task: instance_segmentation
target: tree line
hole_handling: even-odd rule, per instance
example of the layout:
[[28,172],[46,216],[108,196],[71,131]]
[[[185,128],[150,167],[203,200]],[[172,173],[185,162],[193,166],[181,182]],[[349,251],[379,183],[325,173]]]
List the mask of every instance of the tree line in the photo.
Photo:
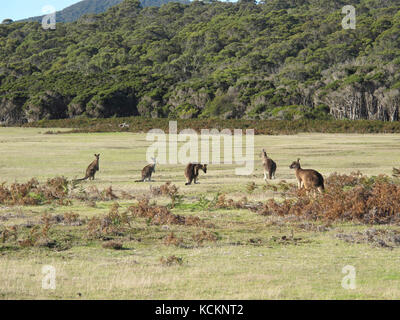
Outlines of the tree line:
[[[195,1],[189,4],[171,2],[160,7],[143,7],[138,0],[126,0],[101,14],[83,16],[73,23],[58,23],[55,30],[43,30],[39,22],[23,22],[0,25],[0,120],[7,124],[29,122],[44,119],[64,119],[84,116],[98,118],[136,116],[159,118],[285,119],[374,119],[392,121],[399,120],[400,84],[400,3],[396,0],[348,0],[344,1],[314,0],[270,0],[256,3],[246,0],[235,3],[214,1]],[[345,30],[342,26],[342,6],[351,4],[356,8],[356,29]]]

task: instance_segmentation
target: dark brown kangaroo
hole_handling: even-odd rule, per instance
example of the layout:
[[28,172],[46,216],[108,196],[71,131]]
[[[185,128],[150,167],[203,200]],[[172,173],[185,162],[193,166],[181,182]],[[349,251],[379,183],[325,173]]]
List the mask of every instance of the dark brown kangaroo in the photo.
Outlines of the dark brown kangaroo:
[[303,186],[308,191],[311,189],[317,189],[321,194],[324,190],[324,179],[322,175],[318,172],[316,170],[310,169],[302,169],[300,165],[300,159],[297,159],[297,161],[295,161],[291,164],[289,168],[294,169],[295,169],[295,173],[298,183],[298,187],[300,190]]
[[269,179],[275,178],[275,174],[277,166],[275,162],[270,158],[268,156],[265,150],[266,149],[262,149],[262,162],[264,170],[264,179],[266,182],[267,178],[267,171],[268,173]]
[[156,163],[156,159],[154,158],[152,158],[153,162],[152,164],[149,164],[143,168],[141,173],[142,177],[142,179],[141,180],[137,180],[134,182],[144,182],[147,178],[147,181],[152,182],[151,177],[153,173],[154,172],[155,172]]
[[89,179],[90,180],[94,180],[96,172],[99,171],[99,160],[100,154],[95,154],[96,159],[88,166],[86,170],[86,174],[84,178],[75,180],[76,181],[81,181]]
[[196,164],[190,163],[186,166],[185,171],[185,176],[187,179],[187,183],[184,185],[190,185],[193,180],[195,184],[199,183],[197,181],[199,173],[199,170],[203,170],[204,173],[208,172],[207,171],[207,164]]

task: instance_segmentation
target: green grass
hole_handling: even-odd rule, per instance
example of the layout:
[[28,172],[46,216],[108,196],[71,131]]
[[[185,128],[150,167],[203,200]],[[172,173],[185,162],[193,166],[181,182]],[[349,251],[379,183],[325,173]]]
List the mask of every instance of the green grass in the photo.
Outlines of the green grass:
[[[264,201],[272,197],[279,198],[281,193],[263,190],[262,171],[258,152],[264,147],[277,164],[277,179],[269,183],[277,184],[282,180],[294,182],[294,175],[288,165],[299,156],[304,167],[317,169],[325,176],[336,171],[343,173],[359,170],[368,175],[387,174],[400,163],[399,134],[366,135],[358,134],[298,134],[300,135],[255,136],[256,170],[252,176],[238,176],[234,174],[235,165],[210,165],[207,174],[200,174],[199,185],[184,186],[183,165],[159,165],[153,177],[155,181],[150,185],[158,186],[170,181],[178,186],[180,194],[184,194],[183,203],[172,210],[174,214],[195,215],[212,224],[214,229],[179,225],[158,226],[146,223],[145,219],[135,218],[130,233],[118,238],[123,242],[124,250],[103,249],[101,240],[87,239],[86,225],[74,227],[59,225],[52,226],[48,235],[64,246],[54,249],[33,247],[21,248],[17,243],[10,241],[0,245],[0,299],[282,299],[397,299],[400,295],[399,249],[378,248],[368,244],[347,243],[335,237],[336,233],[361,231],[372,227],[348,223],[335,223],[327,232],[308,231],[301,227],[302,221],[272,216],[262,216],[244,209],[208,209],[199,201],[202,196],[210,200],[218,193],[227,193],[227,198],[239,199],[245,195],[250,201]],[[43,134],[47,130],[35,128],[0,128],[0,180],[9,184],[15,181],[24,182],[34,176],[41,181],[62,174],[70,179],[82,176],[94,153],[100,153],[100,170],[96,176],[96,180],[82,183],[84,189],[96,186],[101,190],[111,185],[117,194],[124,190],[139,198],[150,193],[149,183],[134,183],[145,163],[145,154],[148,144],[144,134],[114,133]],[[75,212],[83,219],[107,214],[114,201],[97,201],[95,207],[75,199],[70,207],[53,204],[38,206],[0,207],[0,224],[8,227],[16,225],[21,227],[20,237],[26,236],[30,230],[20,225],[30,222],[37,223],[44,212],[54,215]],[[49,264],[56,268],[57,290],[43,290],[41,267]],[[342,268],[347,265],[355,266],[357,287],[354,291],[341,288]],[[219,240],[198,245],[192,237],[203,230],[216,232]],[[164,238],[172,232],[184,241],[182,247],[164,245]],[[159,259],[172,255],[183,258],[183,265],[163,266]],[[121,213],[137,200],[118,200]],[[151,200],[165,206],[171,201],[166,197],[155,197]],[[251,193],[247,191],[246,184],[254,181],[258,187]],[[399,230],[397,225],[373,227]],[[293,235],[299,241],[290,240]],[[289,241],[282,241],[284,235]]]

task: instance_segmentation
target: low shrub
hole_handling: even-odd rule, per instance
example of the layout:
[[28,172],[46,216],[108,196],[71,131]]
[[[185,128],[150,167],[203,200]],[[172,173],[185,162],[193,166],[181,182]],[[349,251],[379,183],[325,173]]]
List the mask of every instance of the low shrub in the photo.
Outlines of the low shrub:
[[69,183],[67,179],[63,177],[55,177],[57,178],[48,179],[45,184],[40,184],[37,179],[33,178],[25,183],[13,183],[8,187],[4,182],[0,186],[0,204],[11,205],[39,205],[45,203],[49,203],[56,200],[59,205],[67,205],[71,202],[67,199],[69,192],[68,183]]
[[108,242],[104,242],[102,245],[103,248],[107,249],[122,250],[123,248],[123,244],[121,242],[115,241],[106,241]]
[[151,224],[158,225],[164,225],[171,224],[191,226],[201,226],[205,225],[203,221],[199,218],[195,216],[189,216],[187,217],[179,215],[172,214],[167,207],[164,206],[150,205],[148,199],[143,199],[139,201],[138,206],[131,206],[128,210],[133,217],[146,218]]
[[123,235],[124,233],[132,230],[130,222],[130,218],[125,211],[123,214],[119,212],[119,203],[114,203],[109,212],[106,216],[100,217],[93,217],[88,221],[87,228],[87,236],[92,239],[97,238],[102,238],[109,235]]
[[218,237],[216,233],[208,231],[204,231],[204,230],[197,234],[193,234],[192,238],[198,245],[202,245],[205,241],[216,242],[218,239]]
[[183,259],[174,255],[173,255],[166,258],[165,257],[161,257],[160,260],[161,264],[167,266],[171,266],[175,264],[180,265],[184,264],[183,263]]
[[315,197],[307,193],[304,189],[296,191],[296,196],[280,202],[270,199],[264,204],[257,207],[256,211],[261,214],[266,215],[294,215],[312,219],[355,221],[369,224],[376,223],[396,223],[400,222],[400,185],[393,182],[388,176],[366,177],[357,172],[349,175],[340,175],[335,173],[329,176],[326,180],[326,192]]
[[180,238],[176,237],[174,233],[172,231],[164,240],[164,244],[170,246],[168,245],[181,246],[183,243],[183,238]]

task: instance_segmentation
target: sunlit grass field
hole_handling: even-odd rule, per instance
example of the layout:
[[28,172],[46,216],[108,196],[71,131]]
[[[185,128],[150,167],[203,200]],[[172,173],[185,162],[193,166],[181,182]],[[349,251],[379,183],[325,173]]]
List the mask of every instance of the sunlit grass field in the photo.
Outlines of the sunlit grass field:
[[[50,129],[30,128],[0,128],[0,180],[8,184],[25,182],[35,176],[40,182],[59,175],[72,179],[83,177],[87,166],[94,158],[93,153],[100,153],[100,170],[96,175],[96,180],[83,182],[79,187],[87,189],[93,186],[102,189],[111,186],[117,195],[124,191],[136,197],[151,196],[150,187],[160,186],[169,181],[179,188],[183,204],[172,210],[173,214],[195,215],[215,226],[210,230],[218,234],[218,241],[199,244],[193,243],[192,236],[202,231],[202,227],[179,225],[156,226],[141,219],[135,220],[133,236],[123,238],[124,250],[104,249],[100,242],[85,238],[85,225],[80,227],[54,226],[50,234],[56,239],[71,237],[71,247],[65,250],[32,247],[26,248],[0,243],[0,299],[371,299],[375,298],[396,299],[400,298],[400,249],[383,248],[363,243],[347,243],[337,238],[335,234],[372,228],[400,230],[398,226],[369,226],[350,223],[337,223],[322,231],[310,231],[300,227],[301,221],[294,221],[272,216],[262,216],[245,209],[203,209],[197,204],[202,197],[212,199],[217,193],[226,193],[228,198],[239,199],[245,196],[251,201],[264,202],[273,197],[279,199],[280,193],[264,190],[260,153],[262,147],[277,164],[276,180],[267,183],[276,184],[283,180],[295,183],[294,172],[288,168],[291,162],[300,157],[303,168],[315,168],[325,176],[334,172],[347,173],[360,170],[365,175],[391,174],[392,167],[400,167],[400,134],[363,135],[359,134],[308,134],[269,136],[255,136],[255,171],[249,176],[235,176],[235,169],[243,165],[210,164],[207,174],[200,173],[199,184],[185,187],[184,165],[158,165],[152,183],[135,183],[146,161],[146,151],[151,142],[146,141],[146,134],[114,133],[45,134]],[[44,212],[54,215],[72,211],[88,218],[107,213],[114,202],[119,202],[121,211],[130,206],[137,204],[137,200],[118,199],[114,201],[98,201],[94,207],[83,201],[74,200],[70,206],[60,206],[54,203],[38,206],[0,206],[0,224],[7,227],[39,221]],[[45,264],[56,267],[56,290],[42,290],[42,268]],[[348,264],[356,268],[356,289],[344,289],[341,284],[343,277],[342,268]],[[186,246],[165,245],[164,238],[172,232],[185,241]],[[164,266],[159,259],[173,255],[182,258],[182,265]],[[170,200],[166,197],[151,197],[157,204],[166,205]],[[256,182],[256,189],[250,192],[247,186],[251,182]],[[295,240],[281,242],[282,237]]]

